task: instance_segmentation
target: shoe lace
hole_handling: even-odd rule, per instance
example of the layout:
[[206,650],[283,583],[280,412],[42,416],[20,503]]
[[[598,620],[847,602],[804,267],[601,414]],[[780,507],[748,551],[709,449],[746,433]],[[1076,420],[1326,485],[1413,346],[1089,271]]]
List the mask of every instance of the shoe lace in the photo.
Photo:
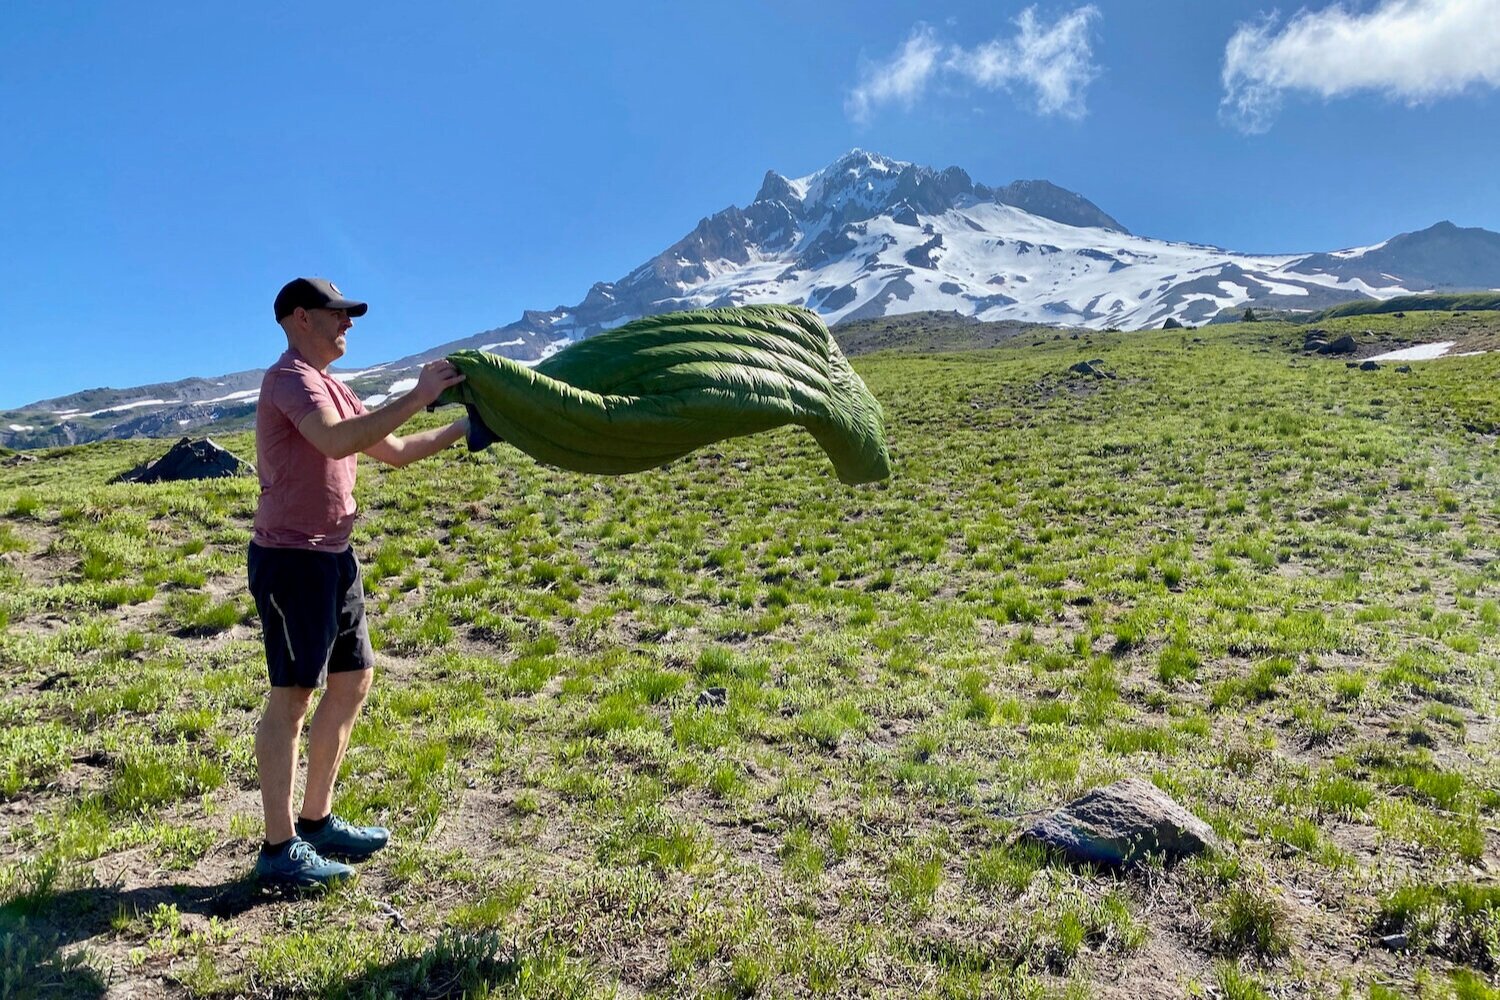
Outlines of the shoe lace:
[[288,856],[292,861],[318,864],[322,860],[312,845],[305,841],[299,841],[290,846]]

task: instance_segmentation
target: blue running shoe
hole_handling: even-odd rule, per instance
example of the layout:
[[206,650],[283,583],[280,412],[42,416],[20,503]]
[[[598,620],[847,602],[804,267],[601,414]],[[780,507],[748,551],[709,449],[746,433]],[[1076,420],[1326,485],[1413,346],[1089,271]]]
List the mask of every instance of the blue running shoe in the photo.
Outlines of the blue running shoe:
[[317,831],[311,832],[306,828],[307,824],[299,818],[296,825],[298,835],[316,849],[319,854],[351,860],[360,860],[368,857],[383,848],[388,843],[390,834],[388,829],[380,826],[355,826],[334,815],[330,815],[326,823]]
[[255,877],[261,884],[271,887],[310,889],[324,889],[353,876],[355,870],[347,865],[324,859],[312,845],[302,839],[295,837],[277,853],[269,854],[262,850],[259,854],[255,868]]

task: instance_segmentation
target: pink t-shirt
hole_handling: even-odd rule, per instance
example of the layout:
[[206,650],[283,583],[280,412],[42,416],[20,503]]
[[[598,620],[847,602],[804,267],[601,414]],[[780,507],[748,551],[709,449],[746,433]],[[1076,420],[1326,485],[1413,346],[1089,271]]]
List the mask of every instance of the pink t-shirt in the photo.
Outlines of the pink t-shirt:
[[342,419],[365,413],[362,403],[345,384],[313,367],[295,349],[289,349],[265,372],[256,410],[257,465],[261,492],[254,525],[253,541],[262,547],[307,549],[339,553],[349,547],[356,510],[353,494],[358,455],[338,460],[328,458],[296,429],[301,420],[316,410],[331,407]]

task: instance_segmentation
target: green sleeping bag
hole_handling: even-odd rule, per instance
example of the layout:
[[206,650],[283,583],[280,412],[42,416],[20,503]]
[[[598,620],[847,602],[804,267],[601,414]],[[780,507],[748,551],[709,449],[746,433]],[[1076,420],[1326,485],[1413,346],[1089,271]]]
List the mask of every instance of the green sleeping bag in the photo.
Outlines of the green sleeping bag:
[[792,423],[806,427],[829,456],[842,482],[856,484],[888,478],[890,471],[880,406],[840,351],[829,330],[816,314],[800,307],[761,305],[664,314],[644,318],[579,342],[532,367],[495,355],[467,349],[448,356],[467,380],[445,391],[440,402],[468,404],[491,432],[543,463],[579,472],[616,475],[656,468],[711,443]]

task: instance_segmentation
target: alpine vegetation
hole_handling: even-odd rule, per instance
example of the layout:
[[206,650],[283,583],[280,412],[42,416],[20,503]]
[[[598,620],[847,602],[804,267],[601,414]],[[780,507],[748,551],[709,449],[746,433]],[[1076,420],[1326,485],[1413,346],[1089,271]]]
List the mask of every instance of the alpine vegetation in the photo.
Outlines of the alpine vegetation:
[[[858,487],[841,484],[816,440],[793,425],[705,444],[660,468],[612,477],[556,469],[504,443],[361,472],[355,526],[379,676],[344,758],[333,812],[392,834],[354,877],[314,900],[255,891],[252,859],[263,832],[253,740],[265,693],[262,628],[243,575],[258,489],[249,477],[151,483],[109,481],[163,451],[161,441],[112,441],[7,456],[0,464],[0,987],[7,996],[263,996],[1488,997],[1500,962],[1500,774],[1492,745],[1500,667],[1499,313],[1431,311],[1319,319],[1324,341],[1351,340],[1348,355],[1307,351],[1307,327],[1274,320],[1128,333],[964,322],[929,313],[834,328],[882,412],[893,475]],[[1099,837],[1125,807],[1146,804],[1166,820],[1120,842]],[[1026,834],[1064,821],[1069,839],[1101,842],[1115,853],[1085,856]],[[1444,357],[1360,370],[1364,358],[1449,341]],[[218,440],[246,455],[246,433]]]

